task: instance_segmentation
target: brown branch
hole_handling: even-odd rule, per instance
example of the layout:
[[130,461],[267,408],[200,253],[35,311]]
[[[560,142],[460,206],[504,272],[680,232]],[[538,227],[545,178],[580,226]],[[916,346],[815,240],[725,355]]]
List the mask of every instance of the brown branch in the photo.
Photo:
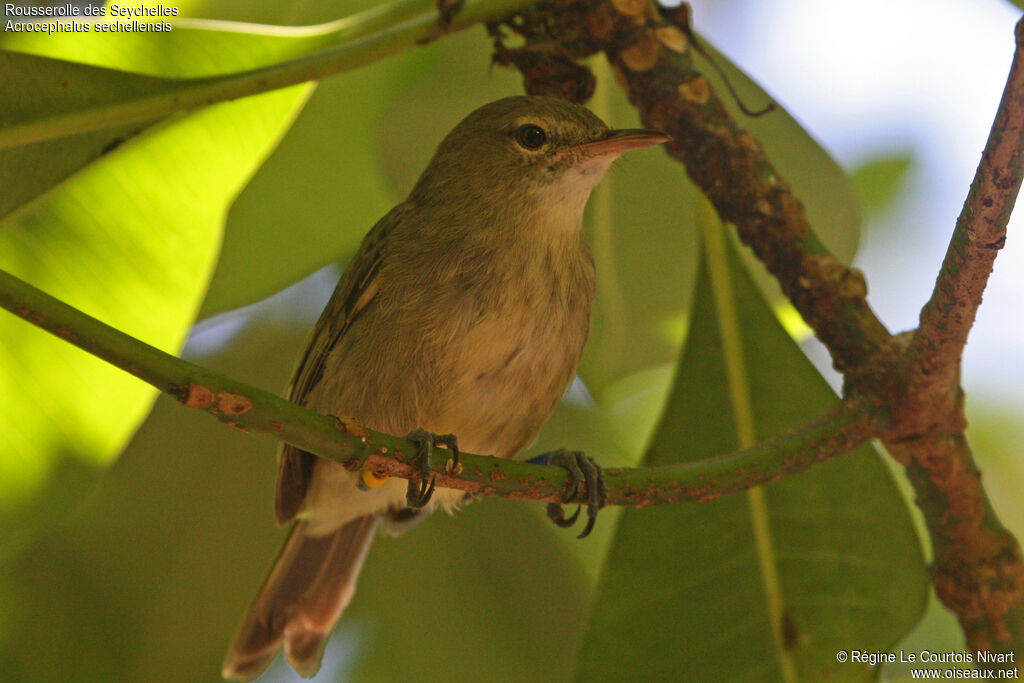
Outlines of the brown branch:
[[980,474],[962,432],[949,434],[933,433],[906,441],[886,443],[888,452],[905,466],[928,527],[934,553],[931,571],[934,588],[939,599],[957,615],[971,650],[1020,651],[1021,635],[1024,631],[1024,564],[1017,539],[1003,528],[988,502],[981,484]]
[[1020,189],[1024,165],[1024,21],[1016,26],[1016,49],[1007,82],[980,162],[954,231],[931,297],[921,311],[920,324],[909,348],[911,396],[949,399],[944,394],[958,385],[961,355],[995,259],[1006,240],[1006,227]]
[[904,381],[897,400],[893,401],[895,431],[883,440],[891,454],[904,464],[927,522],[935,553],[932,575],[938,597],[957,614],[971,648],[1021,651],[1024,629],[1024,563],[1017,540],[1003,528],[988,502],[963,431],[966,424],[959,380],[961,355],[995,259],[1006,238],[1006,226],[1016,200],[1024,170],[1024,18],[1015,29],[1016,47],[1008,79],[980,162],[952,237],[931,298],[921,311],[920,326],[911,339],[900,375]]
[[[839,371],[848,371],[864,364],[887,341],[888,333],[866,303],[866,285],[860,272],[844,265],[827,252],[812,232],[802,204],[771,164],[759,142],[731,119],[704,76],[694,69],[687,53],[677,52],[665,45],[664,36],[678,27],[658,19],[646,31],[632,27],[619,33],[606,49],[607,56],[626,86],[631,100],[638,107],[645,125],[665,130],[674,138],[667,146],[670,154],[685,164],[689,176],[714,205],[722,219],[735,225],[741,240],[751,248],[780,283],[783,291],[829,350]],[[656,51],[658,58],[652,63],[636,58],[635,54]]]

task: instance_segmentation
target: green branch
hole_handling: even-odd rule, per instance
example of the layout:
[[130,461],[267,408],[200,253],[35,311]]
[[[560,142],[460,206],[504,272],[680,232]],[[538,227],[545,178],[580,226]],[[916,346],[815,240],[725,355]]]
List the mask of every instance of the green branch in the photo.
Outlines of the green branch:
[[[377,475],[412,479],[420,477],[420,469],[412,464],[416,451],[416,443],[365,428],[354,419],[320,415],[270,393],[236,381],[156,349],[56,299],[0,269],[0,307],[143,380],[189,407],[205,410],[229,425],[275,437],[316,455],[342,463],[351,470],[368,469]],[[706,501],[782,478],[850,450],[871,436],[872,416],[869,405],[848,401],[812,423],[752,447],[701,461],[654,468],[605,469],[609,505],[642,506],[688,500]],[[570,482],[566,469],[463,453],[460,471],[439,476],[437,485],[482,494],[559,503]],[[451,454],[438,448],[431,457],[430,470],[444,473]]]
[[278,89],[328,76],[365,65],[478,23],[501,17],[536,0],[467,0],[455,14],[443,21],[434,0],[404,0],[385,7],[369,10],[351,18],[351,29],[346,31],[343,41],[324,50],[266,67],[222,76],[181,80],[167,79],[168,89],[158,93],[141,95],[116,102],[7,125],[0,129],[0,149],[22,145],[127,123],[147,121],[221,102]]

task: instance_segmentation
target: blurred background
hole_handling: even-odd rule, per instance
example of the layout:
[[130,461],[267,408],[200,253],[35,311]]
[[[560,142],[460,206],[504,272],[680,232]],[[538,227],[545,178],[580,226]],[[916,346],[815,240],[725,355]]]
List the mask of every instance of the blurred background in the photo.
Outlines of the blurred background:
[[[216,681],[224,648],[284,536],[273,523],[274,442],[233,430],[161,396],[119,460],[105,473],[69,463],[48,495],[58,511],[0,569],[0,679],[16,681]],[[694,27],[765,89],[848,171],[865,212],[855,264],[867,274],[871,303],[892,331],[912,328],[927,297],[984,144],[1010,63],[1018,8],[1003,0],[822,3],[809,0],[694,1]],[[406,193],[442,135],[477,104],[521,91],[517,75],[488,66],[489,41],[480,27],[321,84],[282,141],[230,207],[220,262],[183,356],[273,392],[283,388],[308,331],[334,286],[340,267],[370,225]],[[318,681],[526,681],[567,679],[616,513],[604,512],[593,540],[581,544],[544,520],[541,506],[486,499],[453,518],[437,514],[404,538],[376,540],[354,601],[328,649]],[[1024,364],[1017,362],[1024,336],[1020,304],[1024,267],[1019,215],[1012,222],[964,358],[970,438],[997,512],[1019,539],[1023,536]],[[597,454],[605,465],[635,461],[653,426],[685,328],[680,292],[692,289],[696,238],[689,232],[663,228],[635,246],[612,275],[626,292],[653,278],[664,295],[661,347],[631,370],[632,387],[649,380],[654,389],[631,392],[630,417],[610,426],[595,416],[588,388],[577,383],[531,453],[567,444]],[[642,224],[647,213],[690,210],[685,194],[651,209],[639,194],[652,172],[669,188],[681,182],[681,172],[649,150],[618,165],[609,182],[637,192],[635,204],[610,208],[598,195],[591,206],[590,237],[596,248],[611,248],[598,212],[619,211]],[[337,18],[339,9],[323,2],[283,11],[272,3],[178,2],[184,16],[307,24]],[[934,602],[903,648],[955,651],[963,645],[954,619]],[[615,126],[634,124],[604,65],[596,65],[602,84],[592,106]],[[835,381],[821,348],[809,339],[804,347],[825,374]],[[264,681],[301,681],[279,661]],[[312,274],[293,285],[287,274],[298,269]],[[884,677],[897,681],[906,673],[893,667]],[[815,208],[820,219],[830,217],[828,204]]]

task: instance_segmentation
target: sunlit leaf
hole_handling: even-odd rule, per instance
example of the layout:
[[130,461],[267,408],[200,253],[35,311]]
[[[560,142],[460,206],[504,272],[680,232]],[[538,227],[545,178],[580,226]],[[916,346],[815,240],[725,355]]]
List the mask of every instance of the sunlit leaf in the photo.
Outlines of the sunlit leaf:
[[[0,50],[0,90],[6,94],[0,101],[0,126],[109,102],[123,97],[161,92],[168,86],[162,79],[114,72],[109,70]],[[0,150],[0,217],[5,216],[63,180],[75,171],[112,150],[139,131],[144,125],[131,124],[110,129],[77,134],[66,138]]]
[[[362,35],[402,21],[424,7],[411,2],[380,5],[363,14],[309,27],[270,26],[185,19],[175,22],[173,30],[161,32],[100,33],[96,31],[54,34],[18,32],[0,32],[0,86],[20,97],[8,97],[0,107],[0,124],[8,128],[24,124],[36,124],[59,115],[79,114],[87,118],[98,117],[102,106],[138,102],[149,96],[153,107],[165,113],[175,110],[175,103],[198,85],[215,82],[215,78],[267,66],[349,42]],[[153,115],[146,120],[79,134],[70,122],[59,138],[0,149],[0,182],[14,189],[0,201],[0,217],[31,199],[159,118]],[[31,165],[47,166],[46,173],[19,174],[18,170]],[[100,22],[126,19],[107,14]],[[253,79],[251,93],[259,89],[258,77]],[[301,99],[303,91],[295,90],[292,96]],[[301,18],[302,11],[289,13]],[[349,3],[351,8],[365,3]],[[344,14],[345,6],[335,10]]]
[[[160,126],[128,143],[0,222],[0,266],[63,300],[155,346],[175,352],[191,324],[216,257],[225,208],[295,114],[295,92],[283,91],[211,108],[183,120]],[[61,459],[70,458],[97,466],[110,461],[123,446],[149,408],[154,392],[136,379],[10,315],[0,316],[0,483],[0,525],[22,526],[28,513],[20,509],[44,485]],[[5,531],[0,537],[5,543],[13,537]]]

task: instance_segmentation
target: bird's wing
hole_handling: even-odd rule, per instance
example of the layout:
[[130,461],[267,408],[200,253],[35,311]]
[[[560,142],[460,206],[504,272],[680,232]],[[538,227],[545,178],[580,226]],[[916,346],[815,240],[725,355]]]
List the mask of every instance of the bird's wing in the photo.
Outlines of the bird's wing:
[[[302,406],[310,392],[321,381],[328,355],[350,327],[352,323],[373,299],[380,286],[379,270],[387,248],[388,236],[403,214],[403,206],[399,205],[378,222],[365,237],[316,324],[292,379],[288,399]],[[280,457],[276,501],[276,516],[280,525],[290,521],[300,510],[312,473],[315,456],[288,444],[283,444]]]

